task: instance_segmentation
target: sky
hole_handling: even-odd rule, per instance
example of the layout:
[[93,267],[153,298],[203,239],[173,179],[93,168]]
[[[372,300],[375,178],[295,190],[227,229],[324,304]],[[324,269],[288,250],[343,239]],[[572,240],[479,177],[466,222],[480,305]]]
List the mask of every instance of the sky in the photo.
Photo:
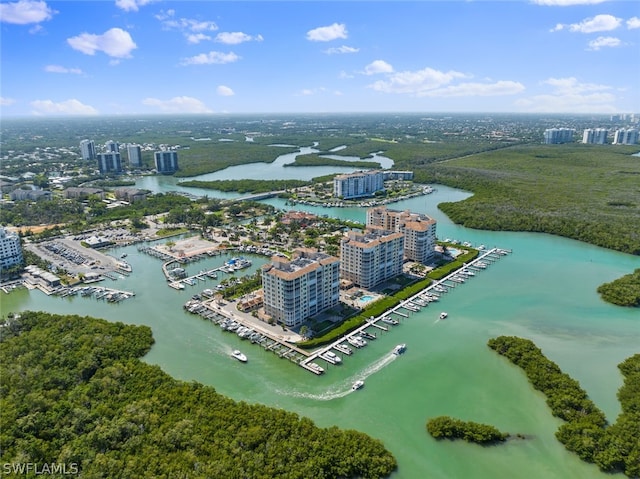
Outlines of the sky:
[[390,1],[213,1],[105,0],[65,1],[23,0],[0,2],[0,117],[105,115],[386,112],[640,113],[640,2],[633,0]]

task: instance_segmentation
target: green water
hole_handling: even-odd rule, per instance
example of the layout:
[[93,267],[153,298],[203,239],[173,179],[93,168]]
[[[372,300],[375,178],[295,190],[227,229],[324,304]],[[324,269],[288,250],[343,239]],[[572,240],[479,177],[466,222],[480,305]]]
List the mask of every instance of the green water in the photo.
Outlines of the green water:
[[[313,419],[319,425],[358,429],[380,439],[398,460],[399,468],[393,479],[434,478],[600,478],[609,477],[565,451],[553,436],[560,422],[551,416],[542,396],[531,389],[523,373],[486,347],[487,339],[503,334],[532,338],[545,354],[578,381],[612,422],[620,410],[615,394],[623,381],[615,365],[640,350],[640,311],[615,307],[601,301],[595,291],[597,286],[640,267],[639,258],[548,235],[474,231],[455,226],[436,210],[437,202],[463,199],[466,193],[439,186],[438,193],[393,205],[431,214],[438,219],[438,236],[512,249],[514,254],[504,257],[442,298],[439,304],[424,308],[350,357],[346,357],[342,366],[328,366],[326,374],[320,378],[183,311],[182,305],[193,294],[216,284],[212,279],[180,292],[168,288],[160,270],[160,261],[138,252],[134,246],[113,250],[113,254],[127,253],[135,274],[105,285],[136,291],[136,297],[115,305],[85,298],[50,298],[36,291],[21,290],[2,296],[2,313],[30,309],[90,315],[152,326],[156,343],[144,360],[159,365],[173,377],[201,382],[232,398],[290,410]],[[527,435],[527,440],[514,440],[500,446],[486,448],[463,443],[436,442],[425,431],[426,420],[439,414],[492,424],[502,430]],[[364,209],[316,210],[363,221]],[[227,257],[208,259],[189,267],[192,273],[222,263]],[[229,359],[229,352],[238,346],[250,358],[247,365]],[[397,358],[389,354],[394,345],[407,342],[407,353]],[[366,378],[364,389],[351,393],[350,386],[356,378]],[[442,309],[449,313],[447,320],[436,320]],[[254,269],[267,261],[262,258],[254,258]],[[280,200],[269,200],[274,205],[286,207]]]

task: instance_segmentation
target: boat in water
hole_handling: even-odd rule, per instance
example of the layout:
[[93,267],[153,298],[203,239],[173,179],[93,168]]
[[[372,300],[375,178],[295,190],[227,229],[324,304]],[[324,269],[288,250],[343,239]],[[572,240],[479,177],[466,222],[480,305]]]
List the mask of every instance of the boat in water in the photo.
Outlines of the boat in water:
[[231,356],[241,362],[247,362],[247,357],[242,353],[238,350],[234,350],[231,354]]
[[441,312],[439,317],[440,319],[444,319],[448,317],[448,313],[444,312]]
[[361,389],[364,385],[364,381],[360,380],[358,380],[354,382],[352,386],[352,390],[357,390]]
[[406,350],[406,344],[402,343],[404,344],[400,344],[396,345],[392,351],[394,355],[399,355],[405,352]]
[[342,362],[341,358],[331,351],[327,351],[325,352],[320,354],[319,357],[323,359],[332,364],[341,364]]

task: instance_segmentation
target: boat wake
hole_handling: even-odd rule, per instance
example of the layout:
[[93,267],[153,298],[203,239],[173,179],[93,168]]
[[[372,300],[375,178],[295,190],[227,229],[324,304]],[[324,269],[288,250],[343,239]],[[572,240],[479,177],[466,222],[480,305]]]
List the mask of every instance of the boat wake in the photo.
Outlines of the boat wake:
[[352,385],[357,380],[364,380],[385,367],[395,360],[399,356],[392,354],[387,354],[366,367],[361,371],[354,374],[322,393],[314,393],[292,390],[276,390],[277,393],[282,395],[323,401],[328,401],[344,397],[354,392]]

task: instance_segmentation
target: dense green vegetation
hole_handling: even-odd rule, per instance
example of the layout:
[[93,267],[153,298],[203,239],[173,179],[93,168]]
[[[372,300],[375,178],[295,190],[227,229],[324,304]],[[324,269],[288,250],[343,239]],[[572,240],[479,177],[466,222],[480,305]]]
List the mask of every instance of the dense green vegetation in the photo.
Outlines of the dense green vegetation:
[[380,168],[380,163],[373,161],[355,161],[335,159],[321,157],[319,154],[309,154],[305,155],[300,155],[296,157],[295,161],[284,165],[285,167],[308,166],[344,166],[362,168]]
[[637,184],[640,173],[640,160],[630,155],[637,151],[637,147],[580,145],[528,145],[483,153],[431,165],[430,169],[416,171],[416,181],[437,182],[472,191],[475,195],[463,201],[438,205],[452,220],[467,227],[482,229],[543,232],[563,236],[636,255],[640,254],[640,189]]
[[308,419],[277,409],[233,401],[198,383],[186,383],[172,379],[158,367],[138,360],[153,344],[150,328],[108,322],[88,317],[54,315],[38,312],[24,312],[19,319],[10,319],[2,331],[0,354],[3,381],[0,390],[0,460],[4,463],[76,463],[83,477],[108,478],[179,477],[202,478],[220,477],[283,478],[377,478],[389,475],[396,468],[396,461],[380,442],[353,430],[342,431],[335,427],[320,429]]
[[296,180],[261,180],[242,179],[238,180],[225,180],[203,181],[194,180],[178,182],[179,186],[200,188],[216,190],[226,192],[253,193],[261,193],[284,190],[310,185],[312,181]]
[[440,416],[428,420],[426,426],[429,433],[436,439],[462,439],[468,442],[472,442],[482,444],[488,444],[505,441],[509,437],[509,433],[503,433],[493,426],[469,421],[464,421],[445,416]]
[[597,290],[598,292],[605,301],[622,306],[631,306],[640,307],[640,269],[636,269],[633,273],[626,275],[611,282],[600,285]]
[[595,463],[604,471],[623,472],[630,477],[640,477],[640,384],[640,354],[633,355],[618,366],[625,378],[624,384],[618,392],[618,398],[621,402],[622,412],[614,425],[608,426],[604,415],[593,403],[577,382],[565,373],[553,362],[546,358],[540,349],[532,341],[522,338],[501,336],[488,341],[488,346],[524,370],[532,386],[544,394],[553,415],[565,421],[556,433],[556,437],[568,450],[576,453],[582,460]]

